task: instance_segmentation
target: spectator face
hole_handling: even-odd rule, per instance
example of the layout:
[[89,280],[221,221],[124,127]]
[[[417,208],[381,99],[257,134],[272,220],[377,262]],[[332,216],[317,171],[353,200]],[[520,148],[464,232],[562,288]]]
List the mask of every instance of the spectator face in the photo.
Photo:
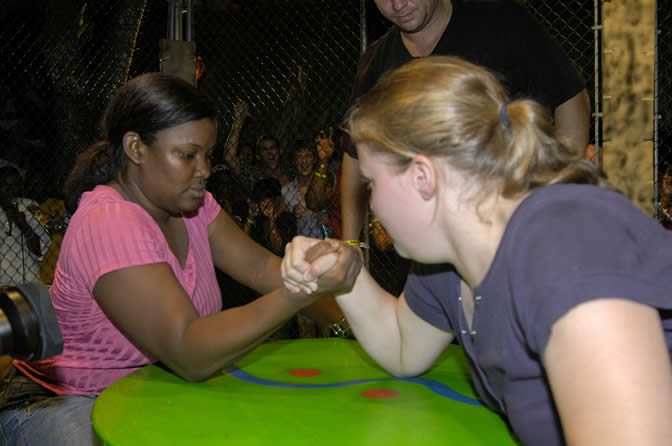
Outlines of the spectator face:
[[239,157],[241,162],[250,163],[252,163],[254,155],[254,151],[252,146],[248,144],[241,146],[239,150]]
[[661,194],[666,198],[669,200],[672,199],[672,174],[665,174],[663,177],[661,184],[662,184],[661,190]]
[[305,177],[311,175],[315,164],[315,157],[313,151],[309,148],[299,148],[295,155],[295,159],[296,167],[298,174]]
[[[216,142],[216,123],[209,119],[202,119],[197,121],[192,121],[158,132],[154,143],[149,146],[142,144],[139,149],[140,153],[136,159],[131,159],[132,163],[138,166],[138,173],[134,179],[141,189],[151,214],[151,208],[171,214],[194,211],[201,205],[205,192],[205,185],[211,171],[210,158]],[[128,151],[133,152],[132,144]]]
[[17,170],[11,169],[5,169],[6,174],[0,177],[0,198],[3,202],[20,196],[21,190],[21,182],[22,180],[20,175]]
[[265,198],[260,204],[260,209],[263,214],[267,217],[272,219],[274,215],[274,210],[273,199],[269,198]]
[[272,139],[262,140],[259,144],[259,157],[269,169],[274,170],[279,166],[281,150],[276,141]]
[[390,21],[403,32],[408,33],[413,33],[421,31],[432,20],[441,0],[374,0],[382,15]]

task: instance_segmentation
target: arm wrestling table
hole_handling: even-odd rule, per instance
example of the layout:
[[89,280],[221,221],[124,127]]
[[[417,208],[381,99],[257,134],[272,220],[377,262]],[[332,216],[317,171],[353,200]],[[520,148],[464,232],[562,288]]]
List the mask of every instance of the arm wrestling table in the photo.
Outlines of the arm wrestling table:
[[517,445],[500,417],[483,406],[476,400],[470,384],[469,371],[460,347],[451,344],[426,374],[415,378],[393,378],[373,362],[356,341],[332,338],[268,342],[259,346],[234,366],[203,383],[190,383],[155,365],[145,367],[116,382],[99,396],[93,408],[92,423],[99,440],[104,445],[257,445],[424,445]]

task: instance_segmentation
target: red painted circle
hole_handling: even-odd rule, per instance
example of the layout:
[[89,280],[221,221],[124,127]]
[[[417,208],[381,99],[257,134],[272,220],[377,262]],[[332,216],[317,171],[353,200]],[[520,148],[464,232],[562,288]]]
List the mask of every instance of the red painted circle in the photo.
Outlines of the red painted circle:
[[310,377],[317,376],[321,374],[321,372],[319,369],[307,368],[301,368],[297,369],[293,369],[289,371],[289,374],[293,376],[300,377]]
[[361,395],[368,398],[377,399],[386,399],[395,398],[401,394],[397,391],[388,389],[372,389],[364,391]]

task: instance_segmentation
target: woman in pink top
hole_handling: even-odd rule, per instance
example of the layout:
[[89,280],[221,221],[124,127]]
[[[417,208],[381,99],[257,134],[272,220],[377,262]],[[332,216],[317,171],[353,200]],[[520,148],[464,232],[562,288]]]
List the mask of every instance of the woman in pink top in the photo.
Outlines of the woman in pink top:
[[[331,299],[317,302],[320,296],[290,293],[281,287],[279,259],[247,237],[204,188],[210,173],[210,157],[216,145],[217,131],[216,109],[195,87],[178,78],[160,73],[150,73],[131,80],[112,97],[102,122],[103,140],[80,155],[65,187],[69,208],[77,208],[64,238],[52,288],[50,292],[64,339],[64,352],[57,357],[33,362],[14,361],[15,373],[0,400],[0,444],[93,444],[90,414],[95,397],[116,380],[148,364],[159,361],[185,380],[200,381],[211,377],[253,349],[295,313],[308,307],[333,321],[343,317]],[[215,275],[215,267],[264,295],[250,304],[221,312],[221,296]],[[349,270],[337,274],[354,276]]]

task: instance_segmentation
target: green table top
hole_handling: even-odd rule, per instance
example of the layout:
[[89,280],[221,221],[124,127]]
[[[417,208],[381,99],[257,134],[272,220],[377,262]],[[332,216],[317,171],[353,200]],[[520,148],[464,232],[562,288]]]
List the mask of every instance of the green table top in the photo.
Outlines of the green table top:
[[100,442],[111,445],[162,445],[185,444],[210,445],[386,445],[516,445],[506,426],[497,415],[480,405],[471,388],[467,363],[459,346],[451,345],[431,369],[421,377],[408,379],[394,378],[377,366],[355,341],[329,338],[270,342],[259,346],[228,371],[201,383],[189,383],[157,366],[148,366],[116,382],[101,394],[94,405],[92,421]]

